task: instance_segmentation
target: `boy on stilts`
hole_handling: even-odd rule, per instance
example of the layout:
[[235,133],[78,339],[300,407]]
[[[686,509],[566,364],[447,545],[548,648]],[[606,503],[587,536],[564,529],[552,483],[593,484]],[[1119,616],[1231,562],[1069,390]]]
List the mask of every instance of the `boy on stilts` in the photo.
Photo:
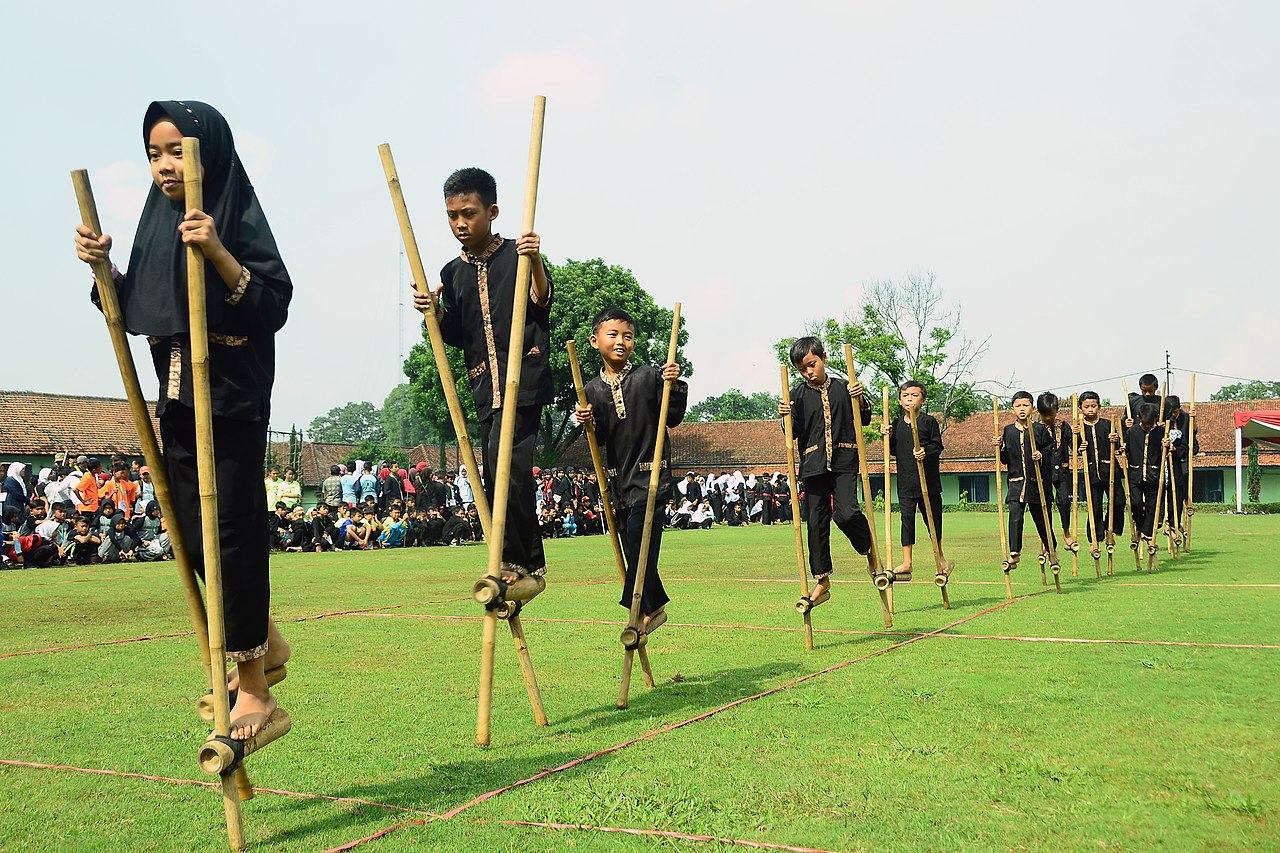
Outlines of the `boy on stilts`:
[[[542,261],[539,235],[531,231],[512,241],[491,231],[499,212],[496,183],[490,174],[476,167],[456,170],[444,184],[444,198],[451,231],[462,247],[460,253],[441,270],[441,284],[433,293],[443,341],[463,351],[480,426],[485,494],[493,501],[502,418],[516,417],[500,578],[506,584],[523,577],[546,575],[545,557],[536,514],[536,487],[532,476],[533,454],[543,406],[554,399],[549,359],[549,316],[552,294],[552,280]],[[528,298],[518,400],[503,400],[518,255],[531,257],[532,275]],[[432,295],[414,290],[415,309],[425,313],[432,306]]]
[[[913,549],[916,540],[916,514],[924,512],[924,490],[920,481],[916,460],[923,463],[929,503],[940,553],[942,549],[942,492],[940,476],[940,455],[943,449],[940,426],[933,416],[923,411],[926,389],[922,383],[910,379],[899,388],[899,402],[903,413],[886,428],[882,427],[882,432],[889,437],[890,452],[897,462],[897,493],[900,506],[902,561],[893,571],[895,581],[911,581]],[[942,571],[949,576],[953,563],[943,556]],[[920,446],[915,450],[911,426],[914,420]]]
[[[630,609],[636,581],[653,460],[658,431],[679,425],[687,409],[688,383],[679,380],[680,364],[671,362],[658,369],[630,363],[638,328],[633,316],[620,309],[604,309],[593,319],[590,343],[602,356],[603,370],[584,386],[588,404],[576,406],[575,415],[579,424],[593,422],[597,440],[605,446],[610,495],[616,503],[615,519],[626,559],[626,574],[620,605]],[[666,621],[665,606],[669,601],[657,569],[663,524],[662,515],[655,513],[649,534],[650,541],[641,602],[642,634],[647,635]],[[670,474],[670,441],[664,443],[657,506],[663,506],[672,496],[673,486]],[[672,381],[666,424],[658,425],[664,382]]]
[[1008,471],[1006,501],[1009,507],[1008,532],[1010,552],[1008,556],[1009,570],[1015,568],[1019,561],[1023,538],[1024,510],[1030,506],[1033,521],[1041,538],[1043,552],[1054,554],[1052,532],[1046,524],[1046,514],[1040,504],[1039,492],[1033,478],[1039,476],[1041,484],[1050,481],[1054,437],[1043,424],[1031,422],[1033,399],[1028,391],[1018,391],[1010,399],[1015,422],[1004,427],[1001,435],[993,440]]
[[[1123,533],[1125,505],[1123,491],[1114,484],[1112,469],[1115,449],[1119,442],[1119,432],[1114,432],[1111,420],[1100,416],[1101,404],[1099,395],[1092,390],[1081,393],[1079,403],[1083,421],[1080,427],[1081,450],[1085,460],[1084,476],[1093,495],[1091,516],[1088,521],[1091,538],[1094,544],[1094,559],[1099,559],[1101,545],[1106,544],[1109,557],[1109,568],[1114,549],[1114,535]],[[1102,498],[1105,494],[1107,498],[1105,504]]]
[[792,414],[794,434],[800,460],[798,476],[803,480],[807,512],[810,570],[816,582],[807,598],[811,608],[830,598],[830,576],[833,570],[830,542],[831,526],[833,520],[859,555],[868,556],[868,570],[875,573],[870,556],[872,539],[868,522],[857,502],[856,491],[858,468],[854,431],[871,423],[872,411],[861,384],[829,376],[826,371],[827,356],[820,338],[801,337],[792,344],[789,355],[792,364],[804,379],[791,390],[791,404],[779,403],[779,415]]
[[1037,400],[1036,406],[1041,422],[1049,431],[1053,438],[1051,470],[1051,481],[1045,481],[1046,499],[1051,500],[1056,504],[1061,522],[1065,546],[1073,552],[1078,552],[1080,546],[1071,533],[1071,520],[1073,499],[1071,474],[1072,426],[1059,418],[1061,402],[1057,396],[1050,392],[1043,392]]
[[1171,446],[1163,425],[1157,421],[1160,413],[1160,403],[1140,402],[1134,414],[1137,422],[1126,431],[1124,445],[1128,460],[1128,475],[1132,513],[1135,531],[1145,545],[1149,554],[1154,554],[1154,530],[1156,522],[1157,497],[1160,487],[1161,461],[1164,450]]

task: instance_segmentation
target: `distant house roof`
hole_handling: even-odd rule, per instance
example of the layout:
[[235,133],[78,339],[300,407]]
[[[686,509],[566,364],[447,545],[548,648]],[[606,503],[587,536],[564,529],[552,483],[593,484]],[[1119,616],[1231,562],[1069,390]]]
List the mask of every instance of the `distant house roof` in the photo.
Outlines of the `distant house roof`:
[[[737,421],[681,424],[671,430],[672,469],[677,473],[693,469],[701,473],[738,470],[760,473],[785,470],[786,459],[783,435],[778,418],[765,421]],[[943,435],[944,449],[940,466],[943,473],[983,473],[993,470],[994,456],[992,442],[994,427],[990,413],[978,413],[960,422],[950,424]],[[1201,402],[1196,405],[1196,430],[1202,454],[1197,460],[1197,466],[1225,467],[1234,465],[1234,412],[1243,409],[1272,409],[1280,407],[1280,401],[1251,401],[1247,402]],[[591,462],[585,440],[580,439],[561,457],[560,465],[590,468]],[[883,471],[883,453],[880,441],[867,446],[871,473]],[[1280,467],[1280,450],[1263,444],[1259,464]],[[1102,416],[1107,418],[1124,417],[1124,408],[1112,406],[1103,408]],[[1001,410],[1001,426],[1013,422],[1011,413]]]
[[0,391],[0,454],[55,454],[63,451],[93,453],[118,453],[136,456],[141,454],[141,448],[127,400],[116,398],[76,396],[23,391]]

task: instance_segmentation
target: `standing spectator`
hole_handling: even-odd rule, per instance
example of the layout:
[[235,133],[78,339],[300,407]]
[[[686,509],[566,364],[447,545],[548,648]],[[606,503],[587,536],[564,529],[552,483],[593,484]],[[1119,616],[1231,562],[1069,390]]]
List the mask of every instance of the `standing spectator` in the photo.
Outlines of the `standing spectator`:
[[474,501],[474,493],[472,485],[469,481],[467,471],[465,467],[458,471],[456,479],[454,484],[456,489],[458,502],[463,506],[471,505]]
[[379,491],[378,484],[378,479],[365,464],[358,481],[358,503],[365,503],[371,496],[376,503]]
[[101,463],[95,458],[90,458],[87,462],[83,474],[75,486],[74,490],[77,497],[80,512],[93,517],[98,513],[100,506],[99,488],[97,476],[101,469]]
[[359,485],[358,481],[359,475],[358,469],[352,468],[353,469],[343,471],[340,477],[342,502],[348,507],[354,507],[359,501]]
[[131,481],[138,482],[141,478],[142,466],[141,461],[137,458],[130,459],[130,472],[129,477]]
[[284,503],[291,510],[300,502],[302,494],[301,484],[296,478],[296,471],[292,468],[287,468],[284,473],[284,478],[277,487],[278,500]]
[[380,505],[384,512],[388,512],[393,504],[397,502],[404,504],[404,496],[400,478],[400,471],[396,463],[390,463],[389,467],[381,469],[386,474],[381,479],[382,492],[380,500]]
[[135,513],[145,512],[147,504],[155,500],[155,486],[151,476],[150,468],[146,466],[139,467],[138,494],[138,500],[135,506]]
[[264,480],[264,484],[267,504],[268,507],[274,507],[280,499],[279,494],[279,487],[282,481],[280,479],[280,470],[278,466],[271,466],[268,475]]
[[24,476],[26,467],[24,463],[14,462],[8,466],[7,472],[0,487],[0,493],[3,493],[3,506],[5,513],[10,507],[17,508],[20,518],[25,517],[29,500],[27,486]]
[[[322,481],[319,498],[320,505],[327,506],[330,512],[336,514],[343,502],[343,484],[341,474],[341,467],[333,464],[330,468],[330,474]],[[313,540],[316,538],[313,532]]]
[[129,479],[129,468],[127,463],[121,461],[113,463],[112,477],[99,492],[101,499],[105,500],[109,499],[123,514],[127,520],[131,519],[135,507],[137,503],[140,490],[138,484]]

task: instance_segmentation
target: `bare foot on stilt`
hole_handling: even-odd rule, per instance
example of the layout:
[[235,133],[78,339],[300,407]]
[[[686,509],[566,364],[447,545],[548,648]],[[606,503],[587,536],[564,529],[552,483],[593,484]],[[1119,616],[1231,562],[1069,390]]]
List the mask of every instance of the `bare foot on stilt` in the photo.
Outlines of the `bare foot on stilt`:
[[273,694],[267,689],[264,695],[256,695],[247,689],[238,692],[237,699],[230,713],[230,737],[234,740],[246,740],[256,735],[261,727],[277,708],[277,703]]

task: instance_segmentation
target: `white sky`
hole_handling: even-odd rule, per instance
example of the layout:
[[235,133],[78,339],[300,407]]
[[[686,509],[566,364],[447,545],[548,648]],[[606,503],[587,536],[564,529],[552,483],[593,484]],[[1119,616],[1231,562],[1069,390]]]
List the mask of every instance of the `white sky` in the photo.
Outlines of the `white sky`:
[[[1009,378],[1036,391],[1162,368],[1167,347],[1175,365],[1197,370],[1201,399],[1226,381],[1206,374],[1280,379],[1280,343],[1274,297],[1280,265],[1280,50],[1280,4],[1272,2],[651,3],[338,3],[102,4],[71,0],[8,7],[0,61],[8,117],[0,140],[1,314],[8,335],[4,388],[118,396],[122,388],[101,318],[86,300],[91,275],[75,258],[70,236],[78,219],[68,171],[87,167],[121,265],[148,186],[139,122],[149,100],[206,100],[227,115],[296,285],[290,321],[280,336],[273,427],[286,429],[352,400],[380,401],[400,379],[398,323],[403,320],[405,350],[420,337],[415,314],[399,297],[409,275],[375,146],[390,141],[431,275],[457,250],[442,214],[439,185],[454,167],[480,164],[498,177],[503,232],[517,231],[533,94],[549,97],[537,226],[551,260],[597,258],[630,268],[661,304],[683,301],[696,400],[725,389],[778,390],[772,340],[798,333],[805,320],[857,307],[863,282],[929,269],[963,310],[966,331],[993,340],[978,378]],[[1119,397],[1119,380],[1097,384],[1103,396]],[[1188,375],[1178,372],[1172,390],[1186,394]],[[137,348],[148,394],[155,384]]]

